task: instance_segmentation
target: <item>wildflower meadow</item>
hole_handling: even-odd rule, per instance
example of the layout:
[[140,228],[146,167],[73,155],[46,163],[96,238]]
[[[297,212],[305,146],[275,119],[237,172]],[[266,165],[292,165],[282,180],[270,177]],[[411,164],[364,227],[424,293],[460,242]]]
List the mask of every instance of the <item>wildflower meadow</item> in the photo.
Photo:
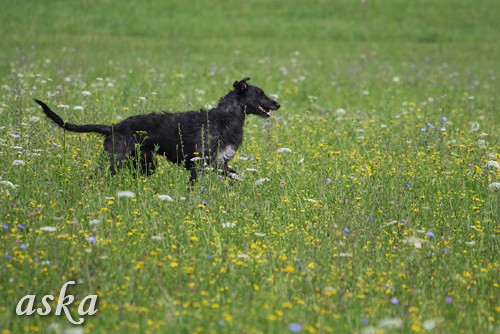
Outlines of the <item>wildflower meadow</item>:
[[[499,1],[471,0],[199,1],[5,1],[0,18],[0,333],[498,333],[500,329],[500,198],[499,85],[500,56]],[[152,177],[139,176],[126,168],[113,177],[106,170],[100,135],[65,132],[47,119],[32,98],[43,100],[67,122],[113,124],[131,115],[157,111],[182,111],[213,107],[231,88],[234,81],[247,77],[282,105],[269,119],[247,115],[244,141],[231,165],[242,174],[239,182],[210,172],[201,175],[192,190],[188,189],[189,172],[162,159]]]

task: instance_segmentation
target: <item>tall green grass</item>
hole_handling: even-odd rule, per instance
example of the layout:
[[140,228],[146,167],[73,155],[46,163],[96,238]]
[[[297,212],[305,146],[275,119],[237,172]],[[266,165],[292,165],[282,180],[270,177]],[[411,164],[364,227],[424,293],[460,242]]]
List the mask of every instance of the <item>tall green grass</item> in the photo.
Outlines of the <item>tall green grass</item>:
[[[76,328],[85,332],[204,333],[343,333],[402,332],[468,333],[499,332],[499,243],[498,138],[499,4],[495,1],[294,1],[137,2],[95,1],[8,2],[0,14],[0,83],[0,218],[0,329],[2,333],[39,332],[65,333],[73,327],[64,316],[16,316],[17,301],[28,294],[57,296],[65,281],[78,282],[67,290],[79,301],[88,295],[98,294],[98,312]],[[230,89],[233,81],[248,76],[283,105],[271,119],[247,118],[244,142],[232,164],[245,178],[237,183],[206,172],[190,193],[187,189],[188,172],[163,160],[153,177],[137,177],[127,169],[112,178],[98,170],[104,160],[100,136],[63,132],[48,121],[31,98],[43,99],[68,122],[111,123],[133,114],[164,110],[191,110],[214,104]],[[118,196],[125,190],[135,194],[134,198]]]

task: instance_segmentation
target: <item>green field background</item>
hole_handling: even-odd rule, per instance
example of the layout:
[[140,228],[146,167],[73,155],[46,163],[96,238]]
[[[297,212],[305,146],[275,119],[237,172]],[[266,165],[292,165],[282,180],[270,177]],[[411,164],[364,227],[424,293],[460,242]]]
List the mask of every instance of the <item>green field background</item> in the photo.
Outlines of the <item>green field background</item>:
[[[0,333],[472,333],[496,333],[500,330],[499,139],[500,2],[491,0],[453,0],[211,1],[81,1],[0,1],[0,287]],[[127,169],[112,178],[102,171],[102,139],[98,135],[67,133],[50,124],[32,98],[44,100],[67,122],[111,124],[131,115],[150,112],[195,110],[212,107],[232,88],[232,82],[248,77],[283,106],[269,119],[247,116],[244,141],[231,165],[244,176],[240,182],[219,178],[215,173],[205,173],[190,192],[187,188],[188,172],[163,160],[152,177],[139,177]],[[67,289],[77,299],[70,309],[76,319],[78,304],[87,295],[98,294],[98,312],[74,327],[63,314],[16,316],[16,305],[24,295],[37,295],[37,307],[44,295],[54,294],[53,311],[62,285],[71,279],[77,283]],[[126,190],[134,197],[119,196]]]

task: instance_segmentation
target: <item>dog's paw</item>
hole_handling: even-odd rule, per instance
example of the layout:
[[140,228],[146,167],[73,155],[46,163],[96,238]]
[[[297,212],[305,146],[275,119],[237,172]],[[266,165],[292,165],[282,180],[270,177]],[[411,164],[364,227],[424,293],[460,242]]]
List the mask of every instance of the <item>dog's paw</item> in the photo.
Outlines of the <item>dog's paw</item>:
[[231,179],[239,181],[243,180],[243,176],[242,175],[235,172],[231,172],[229,173],[228,174],[228,175]]

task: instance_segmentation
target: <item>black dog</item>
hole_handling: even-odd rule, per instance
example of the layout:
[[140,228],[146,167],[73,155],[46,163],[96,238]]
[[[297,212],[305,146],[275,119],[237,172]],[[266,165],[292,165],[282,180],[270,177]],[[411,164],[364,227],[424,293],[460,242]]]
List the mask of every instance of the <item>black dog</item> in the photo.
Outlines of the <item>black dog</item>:
[[263,117],[270,117],[270,110],[277,110],[280,106],[277,102],[266,96],[261,88],[246,83],[251,78],[244,78],[243,80],[234,82],[232,91],[220,99],[219,105],[209,110],[192,111],[176,113],[164,112],[132,116],[114,125],[105,125],[97,124],[81,125],[66,123],[45,104],[39,100],[34,100],[42,107],[45,114],[58,125],[66,130],[76,132],[95,132],[105,135],[104,149],[109,155],[112,174],[129,160],[137,170],[148,175],[154,172],[157,162],[154,154],[164,155],[168,160],[178,164],[184,164],[185,168],[191,171],[190,181],[192,185],[197,178],[196,161],[200,160],[205,164],[210,164],[217,169],[222,169],[222,175],[229,176],[236,172],[228,166],[228,161],[233,158],[243,139],[243,127],[246,114],[253,114]]

